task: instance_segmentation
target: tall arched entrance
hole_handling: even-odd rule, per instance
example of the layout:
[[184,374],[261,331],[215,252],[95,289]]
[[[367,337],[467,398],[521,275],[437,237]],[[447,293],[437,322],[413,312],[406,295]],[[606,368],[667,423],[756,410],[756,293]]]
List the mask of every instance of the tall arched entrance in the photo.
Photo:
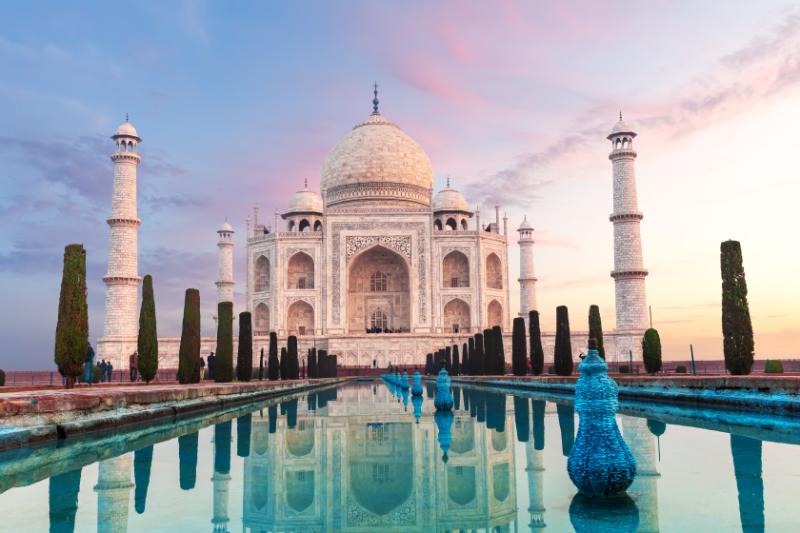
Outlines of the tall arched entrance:
[[381,246],[375,246],[361,253],[350,263],[348,271],[347,329],[349,333],[382,332],[404,332],[410,330],[410,317],[409,270],[405,259],[398,254]]

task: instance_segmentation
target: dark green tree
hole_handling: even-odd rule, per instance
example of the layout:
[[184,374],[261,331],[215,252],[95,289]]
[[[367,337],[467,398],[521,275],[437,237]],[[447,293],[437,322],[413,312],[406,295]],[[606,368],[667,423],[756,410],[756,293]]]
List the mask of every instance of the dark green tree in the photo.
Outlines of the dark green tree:
[[158,345],[155,307],[152,276],[146,275],[143,280],[142,293],[142,300],[140,312],[137,344],[138,358],[138,368],[143,380],[148,384],[155,376],[158,369]]
[[495,370],[497,375],[504,375],[506,371],[505,350],[501,326],[497,325],[492,328],[494,344],[495,344]]
[[263,346],[260,350],[259,369],[258,375],[258,379],[261,380],[264,378],[264,351]]
[[308,365],[308,377],[313,378],[318,378],[318,372],[317,357],[316,348],[312,347],[309,352]]
[[512,337],[512,371],[515,376],[522,376],[527,374],[527,342],[525,332],[525,322],[523,317],[516,317],[513,322]]
[[474,337],[474,345],[475,343],[474,354],[475,358],[474,373],[473,375],[484,375],[485,371],[484,342],[484,336],[480,333],[476,333]]
[[462,343],[461,353],[460,374],[464,375],[468,375],[469,373],[468,345],[468,343]]
[[660,338],[657,329],[650,328],[645,331],[642,341],[642,346],[643,360],[646,371],[652,374],[661,370],[662,366],[662,355]]
[[461,366],[460,365],[459,348],[457,344],[452,345],[452,375],[459,375]]
[[568,311],[567,306],[557,306],[557,317],[554,362],[556,374],[564,376],[572,375],[573,370],[573,364],[571,344]]
[[588,324],[589,322],[589,339],[594,338],[597,342],[597,348],[601,358],[605,359],[605,355],[603,339],[603,335],[601,319],[599,308],[597,305],[591,305],[589,311]]
[[529,339],[530,347],[531,373],[535,375],[539,375],[543,373],[544,367],[544,356],[541,337],[539,314],[536,310],[529,311]]
[[298,354],[297,337],[293,335],[288,337],[287,344],[288,361],[287,359],[289,378],[294,380],[299,379],[299,361]]
[[54,354],[55,362],[61,375],[65,377],[65,388],[73,388],[76,381],[83,371],[83,367],[89,343],[86,273],[86,253],[84,247],[79,244],[71,244],[65,247],[63,262],[63,269],[55,337],[55,347]]
[[200,379],[200,369],[199,365],[201,332],[200,327],[200,294],[198,289],[186,289],[181,338],[179,350],[179,362],[178,379],[181,384],[198,383]]
[[468,338],[467,349],[469,365],[467,368],[467,373],[470,375],[476,375],[477,359],[475,353],[475,336]]
[[239,339],[237,351],[237,358],[236,373],[238,381],[250,381],[253,373],[253,347],[252,324],[251,312],[242,312],[239,316]]
[[433,354],[429,352],[426,356],[425,368],[424,371],[425,375],[431,375],[433,372],[434,365],[433,360]]
[[729,240],[721,243],[722,306],[722,322],[724,354],[726,369],[735,375],[745,375],[751,372],[754,356],[754,343],[753,332],[747,297],[747,288],[743,263],[741,247],[738,241]]
[[278,356],[278,344],[277,335],[274,331],[270,333],[269,353],[268,362],[268,379],[272,381],[278,380],[280,377],[280,366]]
[[288,352],[286,347],[281,347],[280,354],[280,360],[279,364],[280,370],[280,380],[287,380],[290,378],[289,373],[289,369]]
[[153,445],[151,445],[134,451],[134,469],[135,491],[135,510],[137,514],[143,514],[145,511],[152,464],[153,450]]
[[233,306],[232,302],[218,302],[217,346],[214,377],[216,382],[229,382],[233,380],[233,362],[232,358],[233,344],[232,332],[233,320]]
[[452,347],[448,346],[444,348],[444,366],[446,370],[449,374],[452,373],[452,357],[451,348]]
[[493,338],[493,332],[491,328],[483,329],[483,349],[482,356],[483,375],[492,375],[496,374],[496,356],[495,351],[496,345]]

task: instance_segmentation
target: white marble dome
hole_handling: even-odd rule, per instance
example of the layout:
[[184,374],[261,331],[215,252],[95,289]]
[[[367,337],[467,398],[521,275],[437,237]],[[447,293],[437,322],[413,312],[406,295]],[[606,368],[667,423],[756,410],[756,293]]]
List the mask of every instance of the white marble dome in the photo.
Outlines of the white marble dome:
[[445,211],[470,212],[468,204],[462,194],[458,191],[448,186],[448,187],[438,192],[433,199],[432,207],[434,212]]
[[348,202],[396,202],[429,205],[433,179],[432,164],[421,146],[394,124],[378,113],[373,113],[363,122],[355,127],[334,146],[325,159],[320,182],[329,205]]
[[321,196],[314,191],[310,190],[306,186],[303,190],[299,190],[289,199],[287,213],[317,213],[321,214],[323,211],[323,201]]
[[218,231],[221,232],[233,232],[233,228],[230,223],[226,220]]
[[613,127],[609,136],[609,137],[620,134],[630,134],[634,136],[637,135],[632,128],[624,121],[620,117],[620,119]]
[[127,120],[121,124],[115,131],[115,136],[127,136],[134,137],[138,138],[138,133],[134,126]]

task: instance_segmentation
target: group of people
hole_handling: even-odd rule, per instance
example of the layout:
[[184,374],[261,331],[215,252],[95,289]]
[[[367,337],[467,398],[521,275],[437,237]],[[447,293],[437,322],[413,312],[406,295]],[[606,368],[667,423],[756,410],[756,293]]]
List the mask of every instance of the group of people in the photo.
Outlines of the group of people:
[[365,332],[368,334],[393,333],[406,333],[410,331],[408,329],[400,328],[388,328],[373,327],[369,328],[366,328]]
[[201,380],[204,379],[213,380],[215,375],[215,361],[216,357],[213,351],[208,355],[207,366],[207,370],[203,370],[206,368],[206,364],[201,355],[200,360],[200,372]]
[[111,362],[104,359],[97,365],[101,370],[100,375],[100,382],[108,382],[112,381],[113,366]]

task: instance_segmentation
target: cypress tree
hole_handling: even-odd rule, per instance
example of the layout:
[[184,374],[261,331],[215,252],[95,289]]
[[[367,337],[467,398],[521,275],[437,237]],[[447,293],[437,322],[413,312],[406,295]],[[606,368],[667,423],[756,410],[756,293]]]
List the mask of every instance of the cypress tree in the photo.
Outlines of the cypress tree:
[[468,338],[467,349],[467,357],[470,365],[466,368],[469,375],[475,375],[476,366],[475,343],[475,336]]
[[308,376],[311,378],[318,378],[318,370],[317,359],[316,348],[311,348],[309,352],[308,367]]
[[722,322],[724,356],[726,369],[735,375],[745,375],[751,372],[754,356],[754,345],[753,332],[747,297],[747,288],[742,256],[741,246],[738,241],[729,240],[721,243],[722,306]]
[[602,326],[599,308],[597,305],[590,305],[588,321],[589,323],[589,339],[593,338],[596,339],[598,352],[601,358],[605,359],[605,353],[604,348]]
[[504,344],[502,330],[500,326],[494,326],[492,329],[495,346],[496,372],[499,375],[504,375],[506,370],[506,366]]
[[299,379],[299,365],[297,341],[297,337],[293,335],[289,336],[287,341],[288,369],[289,377],[294,380]]
[[280,370],[280,379],[285,380],[289,379],[289,369],[288,352],[286,347],[281,347],[280,354],[279,366]]
[[483,333],[476,333],[474,339],[475,347],[474,351],[475,357],[476,362],[474,368],[475,370],[474,375],[484,375],[485,371],[484,339]]
[[143,380],[148,383],[155,377],[158,367],[158,348],[157,331],[152,276],[146,275],[143,280],[142,295],[142,302],[140,312],[137,344],[138,358],[138,368]]
[[317,373],[320,378],[326,378],[331,377],[329,374],[329,364],[328,360],[327,351],[321,348],[318,352]]
[[540,326],[539,315],[538,311],[533,310],[529,312],[529,337],[530,347],[531,371],[534,375],[538,375],[542,374],[544,367],[544,355],[542,346]]
[[[524,376],[527,372],[527,354],[525,332],[525,322],[523,317],[516,317],[513,322],[512,337],[512,373],[517,376]],[[527,418],[527,410],[526,415]]]
[[218,302],[217,346],[214,378],[216,382],[229,382],[233,380],[233,363],[232,359],[233,341],[232,336],[233,314],[233,302]]
[[185,301],[179,353],[179,360],[178,381],[183,384],[199,382],[200,335],[200,292],[196,289],[187,289],[185,295]]
[[278,380],[280,376],[278,353],[278,346],[277,335],[274,331],[270,333],[269,353],[268,362],[268,379],[272,381]]
[[237,380],[242,381],[250,381],[252,377],[253,363],[252,359],[253,351],[253,345],[251,313],[245,311],[239,314],[239,339],[237,353],[237,361],[236,370]]
[[566,306],[557,306],[557,317],[555,347],[554,363],[556,374],[564,376],[572,375],[573,369],[573,365],[569,323],[568,310]]
[[451,348],[452,347],[448,346],[444,348],[444,366],[448,374],[452,373],[451,350]]
[[427,355],[426,353],[426,360],[424,372],[427,376],[432,374],[433,366],[433,355],[432,353],[428,353]]
[[657,329],[650,328],[645,331],[642,341],[642,346],[643,360],[646,371],[651,374],[660,371],[662,367],[662,358],[660,338]]
[[483,350],[482,355],[483,375],[492,375],[496,373],[495,369],[496,361],[495,349],[496,345],[493,339],[493,330],[491,328],[483,330]]
[[59,371],[65,378],[65,388],[73,388],[76,380],[81,375],[89,344],[88,333],[88,318],[86,272],[86,252],[81,244],[71,244],[65,247],[63,262],[63,269],[55,337],[54,359]]
[[452,365],[452,374],[457,376],[460,372],[459,347],[456,343],[452,348],[452,354],[453,358]]
[[264,378],[264,351],[263,346],[260,350],[259,369],[258,375],[258,379],[261,380]]
[[464,375],[468,375],[469,373],[468,345],[468,343],[462,343],[461,356],[460,373]]

